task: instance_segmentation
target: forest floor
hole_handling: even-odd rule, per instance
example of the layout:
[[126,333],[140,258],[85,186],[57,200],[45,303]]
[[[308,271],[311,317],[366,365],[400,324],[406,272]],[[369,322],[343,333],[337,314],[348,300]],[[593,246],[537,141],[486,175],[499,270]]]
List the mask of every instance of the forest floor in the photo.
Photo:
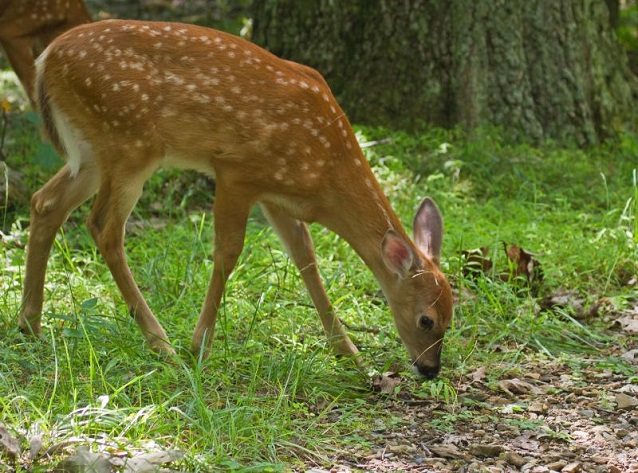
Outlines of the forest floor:
[[[558,471],[569,473],[584,472],[638,472],[638,417],[632,400],[624,396],[623,376],[607,371],[591,371],[586,368],[576,375],[567,363],[544,360],[526,361],[521,368],[528,375],[521,379],[502,380],[500,393],[483,384],[484,369],[464,378],[458,402],[470,406],[471,418],[455,414],[454,409],[412,398],[408,395],[383,401],[385,408],[402,421],[399,428],[386,429],[383,425],[370,440],[375,446],[372,453],[355,448],[339,458],[335,467],[329,470],[311,470],[316,472],[403,471],[425,472],[436,471],[498,472],[519,471],[540,473]],[[446,430],[432,429],[432,423],[445,418]]]
[[490,367],[481,367],[457,380],[455,385],[458,396],[455,402],[436,403],[399,389],[401,377],[393,373],[387,373],[373,382],[374,387],[388,394],[375,400],[397,420],[391,428],[381,422],[368,440],[373,447],[364,449],[357,447],[340,455],[333,468],[305,470],[315,473],[382,472],[404,471],[421,472],[502,472],[517,471],[539,473],[558,471],[566,473],[589,472],[638,472],[638,386],[627,383],[627,373],[608,363],[599,364],[601,360],[622,359],[638,365],[638,302],[632,309],[621,314],[610,313],[608,317],[619,339],[629,335],[629,349],[616,347],[606,349],[594,356],[574,360],[525,356],[517,367],[521,377],[504,377],[496,382],[488,380]]

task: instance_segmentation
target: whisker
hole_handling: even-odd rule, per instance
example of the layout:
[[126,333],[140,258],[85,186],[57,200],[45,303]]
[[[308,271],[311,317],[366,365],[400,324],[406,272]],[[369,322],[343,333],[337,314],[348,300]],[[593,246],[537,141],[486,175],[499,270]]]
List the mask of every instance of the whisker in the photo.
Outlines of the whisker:
[[440,338],[433,343],[421,352],[414,360],[411,365],[412,367],[416,366],[416,364],[421,357],[425,354],[433,347],[438,343],[439,344],[439,348],[437,349],[437,353],[440,353],[442,348],[442,343],[443,338]]

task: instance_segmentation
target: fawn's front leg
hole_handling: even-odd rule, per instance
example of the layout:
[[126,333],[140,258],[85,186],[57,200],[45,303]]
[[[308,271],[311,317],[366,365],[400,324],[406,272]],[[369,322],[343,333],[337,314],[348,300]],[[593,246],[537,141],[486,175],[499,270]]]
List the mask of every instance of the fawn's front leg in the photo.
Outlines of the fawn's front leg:
[[305,223],[289,216],[275,206],[261,204],[266,216],[279,236],[294,263],[300,272],[305,285],[318,312],[325,332],[334,352],[339,355],[351,356],[357,354],[358,350],[347,334],[343,325],[335,315],[318,270],[312,238]]

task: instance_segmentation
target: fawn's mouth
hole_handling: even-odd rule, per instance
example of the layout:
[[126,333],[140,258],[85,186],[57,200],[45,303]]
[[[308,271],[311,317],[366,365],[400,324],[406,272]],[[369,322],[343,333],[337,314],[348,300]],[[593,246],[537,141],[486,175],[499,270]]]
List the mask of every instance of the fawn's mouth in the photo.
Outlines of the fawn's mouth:
[[427,379],[431,379],[435,378],[438,374],[441,366],[432,367],[423,365],[414,364],[414,368],[417,373]]

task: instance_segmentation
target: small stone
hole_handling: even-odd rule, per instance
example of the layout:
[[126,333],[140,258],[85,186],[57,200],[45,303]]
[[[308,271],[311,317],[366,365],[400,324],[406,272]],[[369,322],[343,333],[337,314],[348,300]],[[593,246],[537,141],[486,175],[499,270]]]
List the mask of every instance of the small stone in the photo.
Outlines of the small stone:
[[635,408],[638,404],[638,399],[635,398],[624,393],[617,393],[615,396],[615,400],[617,404],[617,409],[627,409],[627,410]]
[[609,465],[608,468],[608,472],[611,473],[621,473],[622,471],[621,469],[614,465]]
[[508,451],[504,453],[503,459],[509,464],[518,468],[521,468],[526,462],[526,460],[519,454],[515,452],[511,451]]
[[387,447],[386,452],[388,452],[400,455],[404,455],[416,452],[416,448],[410,445],[407,445],[401,444],[399,445],[392,445]]
[[566,465],[561,469],[561,473],[578,473],[582,470],[581,465],[579,462],[573,462]]
[[533,402],[528,406],[528,411],[533,413],[540,414],[546,413],[548,411],[549,407],[546,403],[540,402]]
[[605,464],[610,460],[606,457],[601,455],[592,455],[590,459],[595,463],[600,464]]
[[453,459],[457,458],[461,458],[464,456],[455,445],[451,444],[447,445],[432,446],[428,449],[434,454],[439,457]]
[[549,470],[556,471],[561,471],[563,467],[567,466],[567,462],[563,460],[559,460],[545,465]]
[[539,466],[535,466],[529,471],[532,473],[547,473],[550,471],[547,467],[542,465],[537,465]]
[[471,445],[469,450],[472,455],[483,457],[497,457],[504,451],[504,447],[500,445],[496,445],[474,444],[476,445]]
[[621,439],[625,437],[631,433],[627,430],[623,428],[621,428],[617,430],[616,431],[615,433],[617,438]]

